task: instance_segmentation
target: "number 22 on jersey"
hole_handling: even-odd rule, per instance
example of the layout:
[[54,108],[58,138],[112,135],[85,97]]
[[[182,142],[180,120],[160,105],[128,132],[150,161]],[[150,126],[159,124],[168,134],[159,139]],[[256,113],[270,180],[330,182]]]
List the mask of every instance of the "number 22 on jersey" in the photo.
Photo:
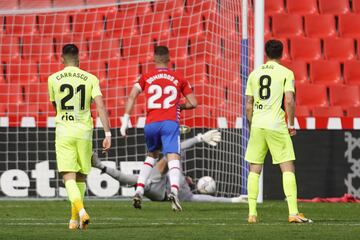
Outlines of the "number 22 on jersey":
[[[147,102],[148,109],[168,109],[174,106],[174,103],[172,103],[177,97],[178,93],[176,87],[172,86],[167,86],[163,89],[161,86],[157,85],[151,85],[148,89],[147,93],[152,96],[148,97],[148,104]],[[164,95],[169,95],[165,98]],[[158,100],[162,100],[162,102],[160,101]]]

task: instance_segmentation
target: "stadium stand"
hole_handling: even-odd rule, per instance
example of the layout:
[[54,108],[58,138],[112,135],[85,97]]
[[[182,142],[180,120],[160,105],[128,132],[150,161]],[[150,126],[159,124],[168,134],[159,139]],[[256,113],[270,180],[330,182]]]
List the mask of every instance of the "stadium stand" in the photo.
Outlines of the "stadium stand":
[[272,25],[273,33],[274,37],[287,37],[302,36],[303,34],[303,22],[302,17],[298,15],[288,14],[277,14],[272,17]]
[[288,0],[286,1],[287,7],[286,6],[288,13],[293,14],[299,14],[303,15],[308,14],[313,14],[318,13],[317,0],[304,0],[300,1],[296,0]]
[[[57,7],[65,10],[56,14],[21,15],[11,15],[3,16],[3,26],[0,30],[1,58],[1,66],[0,83],[18,82],[23,85],[29,82],[45,82],[48,74],[60,68],[59,62],[62,44],[73,42],[80,46],[82,66],[98,74],[102,80],[113,79],[120,73],[120,79],[135,80],[137,75],[152,68],[151,60],[155,44],[164,44],[177,51],[170,51],[173,65],[194,83],[199,83],[216,78],[210,73],[212,64],[219,64],[211,59],[240,59],[240,52],[235,54],[227,52],[225,47],[239,40],[239,29],[234,25],[229,26],[229,33],[232,37],[225,40],[221,38],[212,22],[216,5],[208,1],[190,0],[186,1],[172,0],[162,2],[131,4],[122,4],[117,8],[103,8],[105,9],[67,11],[66,7],[87,5],[115,3],[115,0],[75,0],[68,2],[58,0],[40,1],[44,8]],[[296,85],[300,92],[298,98],[299,114],[308,116],[320,114],[321,110],[314,110],[312,106],[328,106],[326,87],[330,87],[330,109],[334,104],[334,85],[360,86],[360,0],[265,0],[265,40],[278,37],[284,44],[283,64],[295,72]],[[29,9],[32,5],[31,1],[1,1],[1,9]],[[127,58],[132,58],[131,66],[125,72],[117,70],[115,66],[127,64]],[[348,116],[356,114],[356,110],[344,109]],[[98,65],[105,66],[103,71],[94,71]],[[205,64],[190,65],[194,59]],[[19,77],[26,72],[31,73],[31,77]],[[146,23],[158,21],[161,25]],[[95,49],[113,49],[100,52]],[[165,14],[153,14],[159,10]],[[306,94],[314,97],[314,103]],[[24,68],[17,64],[28,64]],[[338,113],[329,110],[327,114]],[[203,52],[211,52],[211,57],[207,54]],[[317,96],[312,92],[321,93]],[[210,28],[212,34],[208,34]],[[203,44],[206,40],[209,44]]]
[[339,14],[347,13],[350,12],[349,0],[319,0],[319,7],[320,13]]
[[305,33],[307,37],[315,38],[319,38],[330,37],[336,36],[337,32],[335,23],[335,19],[333,15],[328,14],[324,14],[320,15],[312,14],[314,15],[306,15],[305,18]]
[[340,64],[336,61],[326,60],[320,60],[316,61],[312,61],[310,65],[310,79],[311,77],[313,83],[318,84],[322,84],[327,86],[332,85],[336,85],[342,83],[341,74]]

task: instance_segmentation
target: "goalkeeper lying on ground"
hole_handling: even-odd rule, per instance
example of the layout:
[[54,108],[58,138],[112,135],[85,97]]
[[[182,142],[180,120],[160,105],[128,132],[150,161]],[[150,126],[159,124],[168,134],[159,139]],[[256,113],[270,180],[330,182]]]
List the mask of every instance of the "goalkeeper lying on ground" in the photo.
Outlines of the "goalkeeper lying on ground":
[[[153,169],[147,182],[145,185],[145,189],[144,196],[153,201],[163,201],[167,199],[167,194],[170,193],[170,184],[167,174],[167,163],[165,158],[158,161]],[[180,182],[179,194],[178,196],[181,201],[217,202],[226,202],[233,203],[246,202],[246,198],[240,197],[232,198],[216,197],[208,195],[196,194],[192,193],[190,186],[194,184],[191,178],[183,176],[182,174]],[[125,174],[114,168],[107,167],[102,164],[96,152],[94,152],[92,160],[92,166],[101,170],[120,182],[123,187],[127,185],[134,186],[137,182],[137,175]],[[194,146],[195,144],[203,142],[212,146],[216,146],[221,140],[221,133],[217,130],[210,130],[203,134],[199,134],[195,137],[186,140],[181,143],[182,159],[184,159],[184,150]]]

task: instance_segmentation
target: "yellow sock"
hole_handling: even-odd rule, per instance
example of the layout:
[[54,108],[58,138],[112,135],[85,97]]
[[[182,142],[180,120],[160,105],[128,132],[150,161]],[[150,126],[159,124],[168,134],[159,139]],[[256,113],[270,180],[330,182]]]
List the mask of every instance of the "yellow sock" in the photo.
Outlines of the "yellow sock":
[[81,197],[84,202],[84,198],[86,191],[86,183],[84,182],[77,182],[77,185],[81,194]]
[[71,205],[71,220],[77,220],[78,218],[78,212],[74,204],[72,202]]
[[248,176],[248,181],[247,185],[248,195],[249,215],[257,216],[257,208],[256,210],[257,205],[257,201],[259,190],[259,179],[260,175],[256,173],[252,172],[250,172]]
[[77,211],[79,211],[84,208],[83,205],[81,198],[81,194],[79,189],[77,185],[75,180],[71,179],[72,180],[68,180],[65,182],[65,186],[68,196],[68,197],[71,203],[73,204]]
[[288,207],[289,211],[289,215],[296,214],[298,214],[297,199],[297,187],[295,175],[293,172],[284,172],[283,175],[283,188],[285,195],[287,199]]
[[[84,198],[86,189],[86,183],[84,182],[76,182],[77,184],[77,188],[78,186],[81,196],[81,198],[84,202]],[[77,220],[79,215],[78,216],[78,212],[74,204],[72,202],[71,207],[71,220]]]

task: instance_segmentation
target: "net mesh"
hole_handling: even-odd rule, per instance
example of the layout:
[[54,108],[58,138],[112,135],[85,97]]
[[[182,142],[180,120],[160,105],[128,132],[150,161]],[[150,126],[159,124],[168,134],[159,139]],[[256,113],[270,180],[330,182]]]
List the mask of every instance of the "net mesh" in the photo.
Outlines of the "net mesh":
[[[246,166],[243,161],[244,147],[241,130],[242,92],[241,78],[246,76],[247,71],[241,70],[241,61],[247,61],[246,56],[242,56],[241,33],[242,24],[241,13],[241,0],[213,0],[121,1],[80,0],[18,1],[0,1],[1,26],[0,31],[0,69],[0,147],[0,174],[9,175],[9,170],[22,171],[28,176],[17,176],[12,179],[27,189],[27,193],[12,193],[1,185],[1,196],[9,196],[13,194],[21,196],[47,196],[39,191],[40,178],[45,181],[46,189],[52,189],[48,196],[56,196],[62,195],[62,184],[54,170],[56,169],[54,147],[54,112],[47,96],[47,78],[50,74],[62,69],[60,53],[62,46],[67,43],[74,43],[80,48],[80,67],[98,76],[113,130],[113,147],[106,159],[115,163],[119,167],[124,162],[142,162],[146,151],[143,133],[145,114],[145,97],[139,96],[131,118],[132,127],[127,139],[120,137],[119,129],[128,93],[138,76],[154,68],[152,61],[154,46],[165,45],[169,47],[171,59],[170,67],[185,77],[192,85],[199,104],[196,110],[182,112],[181,124],[191,127],[193,131],[181,137],[188,138],[212,128],[221,128],[223,142],[216,148],[200,144],[187,151],[183,160],[183,171],[196,180],[203,176],[212,176],[217,182],[218,195],[234,196],[246,190]],[[252,53],[252,25],[253,21],[249,21],[249,53]],[[98,146],[103,135],[102,131],[95,131],[94,146]],[[32,172],[40,165],[47,171],[42,176]],[[93,112],[95,126],[100,126],[94,107]],[[125,194],[118,189],[113,194]],[[250,19],[253,13],[249,5]],[[94,191],[90,189],[90,194],[97,195]]]

